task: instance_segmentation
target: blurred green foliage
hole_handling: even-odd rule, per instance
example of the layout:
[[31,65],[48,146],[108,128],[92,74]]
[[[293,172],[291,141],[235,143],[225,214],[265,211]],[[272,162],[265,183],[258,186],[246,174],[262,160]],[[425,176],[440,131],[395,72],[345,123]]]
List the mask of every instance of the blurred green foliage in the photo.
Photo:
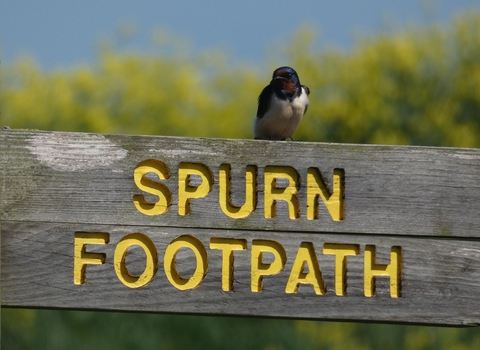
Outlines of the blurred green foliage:
[[254,349],[277,350],[292,349],[364,350],[368,349],[453,350],[480,349],[480,331],[476,328],[452,328],[332,322],[254,318],[146,314],[104,312],[2,309],[2,349],[14,350],[37,349],[61,350],[100,349],[225,349],[235,350]]
[[[287,50],[277,52],[267,71],[260,72],[245,66],[232,66],[221,52],[209,52],[193,56],[177,40],[160,32],[156,34],[159,52],[150,54],[124,53],[107,44],[99,52],[97,65],[45,72],[32,60],[24,59],[11,66],[3,67],[1,96],[2,106],[1,123],[10,127],[50,130],[236,138],[251,138],[257,96],[270,79],[271,71],[279,65],[288,64],[298,70],[302,82],[311,88],[311,106],[295,137],[307,141],[428,145],[435,146],[480,147],[480,12],[459,15],[448,27],[410,28],[401,33],[383,34],[361,39],[351,51],[315,48],[316,32],[304,27],[292,37]],[[475,328],[466,329],[224,317],[134,314],[39,310],[2,309],[2,346],[6,349],[130,349],[135,347],[169,349],[200,348],[261,349],[480,349],[480,331]]]
[[311,106],[295,137],[307,141],[428,145],[435,146],[480,147],[480,15],[476,12],[460,16],[448,27],[411,28],[396,34],[383,34],[358,40],[353,50],[347,52],[330,49],[315,50],[315,32],[307,28],[300,29],[291,39],[287,50],[278,53],[275,60],[280,62],[261,73],[252,68],[229,65],[227,57],[220,52],[208,52],[193,56],[176,40],[158,32],[158,53],[144,54],[121,53],[109,44],[99,49],[98,62],[94,67],[83,66],[64,71],[43,72],[32,60],[25,59],[3,69],[2,110],[2,123],[13,128],[34,128],[52,130],[237,138],[251,138],[258,94],[269,81],[271,72],[279,64],[289,64],[299,72],[302,82],[311,88]]

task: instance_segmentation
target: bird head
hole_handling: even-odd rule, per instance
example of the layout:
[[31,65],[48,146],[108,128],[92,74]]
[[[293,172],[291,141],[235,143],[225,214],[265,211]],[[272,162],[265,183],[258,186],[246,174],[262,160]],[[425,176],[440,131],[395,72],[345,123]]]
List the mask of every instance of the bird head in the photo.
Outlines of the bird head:
[[292,94],[296,92],[297,88],[301,87],[300,81],[298,75],[294,69],[288,66],[284,66],[276,69],[273,73],[272,79],[270,83],[273,87],[278,89],[283,90],[288,94]]

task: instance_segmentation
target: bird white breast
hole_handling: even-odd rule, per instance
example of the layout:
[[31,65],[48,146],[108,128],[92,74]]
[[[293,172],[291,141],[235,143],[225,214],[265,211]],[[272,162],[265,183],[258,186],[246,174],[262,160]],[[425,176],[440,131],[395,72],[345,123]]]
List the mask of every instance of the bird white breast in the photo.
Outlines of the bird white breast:
[[262,118],[255,118],[254,135],[256,139],[286,139],[292,137],[305,113],[305,109],[309,104],[309,100],[306,92],[304,88],[302,88],[302,94],[291,102],[288,100],[279,99],[274,93],[270,101],[269,108]]

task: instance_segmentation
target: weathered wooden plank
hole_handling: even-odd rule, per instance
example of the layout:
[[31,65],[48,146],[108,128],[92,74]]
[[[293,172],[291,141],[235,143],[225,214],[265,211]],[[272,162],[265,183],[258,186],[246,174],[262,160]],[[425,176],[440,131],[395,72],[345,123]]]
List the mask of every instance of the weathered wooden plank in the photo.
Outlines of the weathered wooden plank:
[[[15,221],[131,225],[291,231],[429,236],[442,237],[480,237],[480,149],[464,149],[334,144],[295,142],[275,142],[248,140],[205,139],[17,131],[2,131],[0,135],[2,146],[2,221]],[[156,197],[139,190],[133,179],[133,172],[137,165],[147,159],[156,159],[166,164],[172,176],[167,180],[158,181],[167,186],[172,194],[172,202],[166,214],[151,216],[145,215],[136,210],[132,199],[134,195],[144,194],[147,201],[155,201]],[[320,202],[318,219],[307,220],[306,178],[308,169],[314,167],[320,171],[331,189],[334,169],[344,170],[345,194],[345,218],[340,221],[334,221]],[[301,178],[297,195],[300,215],[299,219],[290,219],[285,202],[279,201],[276,218],[266,219],[264,211],[264,173],[267,166],[294,167]],[[224,163],[232,166],[232,202],[239,206],[245,201],[245,167],[255,165],[258,169],[258,199],[255,211],[244,219],[232,219],[222,212],[219,205],[219,166]],[[203,164],[211,170],[214,180],[213,188],[206,198],[191,199],[191,211],[189,215],[179,215],[178,200],[178,167],[181,162]]]
[[[1,233],[1,305],[9,307],[35,307],[287,317],[314,319],[458,325],[475,325],[479,323],[480,261],[480,149],[465,149],[207,139],[19,131],[1,131],[0,135]],[[376,288],[367,277],[377,273],[390,275],[376,278]],[[315,196],[319,197],[318,218],[315,214]],[[264,272],[263,285],[257,277]],[[235,248],[234,259],[227,254]],[[235,269],[230,279],[230,265]]]
[[[397,237],[378,235],[355,235],[324,233],[274,232],[238,230],[137,226],[20,222],[3,222],[2,243],[2,306],[37,307],[210,314],[221,315],[249,315],[334,320],[395,322],[429,324],[471,325],[480,323],[480,298],[480,244],[477,240],[435,239],[420,237]],[[153,242],[158,255],[158,270],[150,283],[139,288],[129,288],[120,281],[114,270],[114,253],[121,239],[134,232],[145,234]],[[165,251],[174,239],[183,235],[195,236],[202,243],[208,257],[208,272],[198,287],[190,290],[178,290],[167,279],[164,266]],[[367,244],[376,246],[376,264],[390,264],[390,250],[394,247],[402,247],[401,297],[391,298],[388,277],[377,277],[375,297],[365,297],[364,276],[365,251]],[[263,292],[252,292],[251,261],[254,240],[268,240],[278,242],[286,250],[286,264],[279,274],[264,277]],[[297,293],[288,294],[285,290],[301,242],[309,242],[313,244],[326,289],[326,295],[316,295],[311,284],[300,285]],[[110,243],[100,245],[88,244],[85,251],[107,254],[103,265],[87,265],[85,285],[74,285],[74,235],[80,232],[108,232]],[[246,240],[246,249],[234,251],[233,291],[222,291],[222,250],[210,249],[211,237],[241,239]],[[346,296],[337,296],[335,289],[335,256],[323,253],[324,243],[349,244],[358,245],[359,255],[347,257]],[[176,263],[179,274],[188,280],[197,265],[193,252],[185,248],[177,254]],[[128,250],[126,265],[132,275],[140,275],[145,269],[145,252],[137,246]],[[266,253],[263,262],[271,264],[272,258]]]

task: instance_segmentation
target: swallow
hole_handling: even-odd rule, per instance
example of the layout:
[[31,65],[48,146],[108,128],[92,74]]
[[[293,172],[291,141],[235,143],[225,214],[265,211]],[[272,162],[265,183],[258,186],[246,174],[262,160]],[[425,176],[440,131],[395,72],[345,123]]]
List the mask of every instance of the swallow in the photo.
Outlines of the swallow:
[[308,96],[310,92],[309,88],[305,85],[301,85],[298,75],[295,70],[288,66],[284,66],[276,69],[273,73],[272,79],[269,84],[263,89],[258,98],[258,107],[254,125],[254,139],[279,140],[293,139],[292,137],[309,106],[309,101]]

